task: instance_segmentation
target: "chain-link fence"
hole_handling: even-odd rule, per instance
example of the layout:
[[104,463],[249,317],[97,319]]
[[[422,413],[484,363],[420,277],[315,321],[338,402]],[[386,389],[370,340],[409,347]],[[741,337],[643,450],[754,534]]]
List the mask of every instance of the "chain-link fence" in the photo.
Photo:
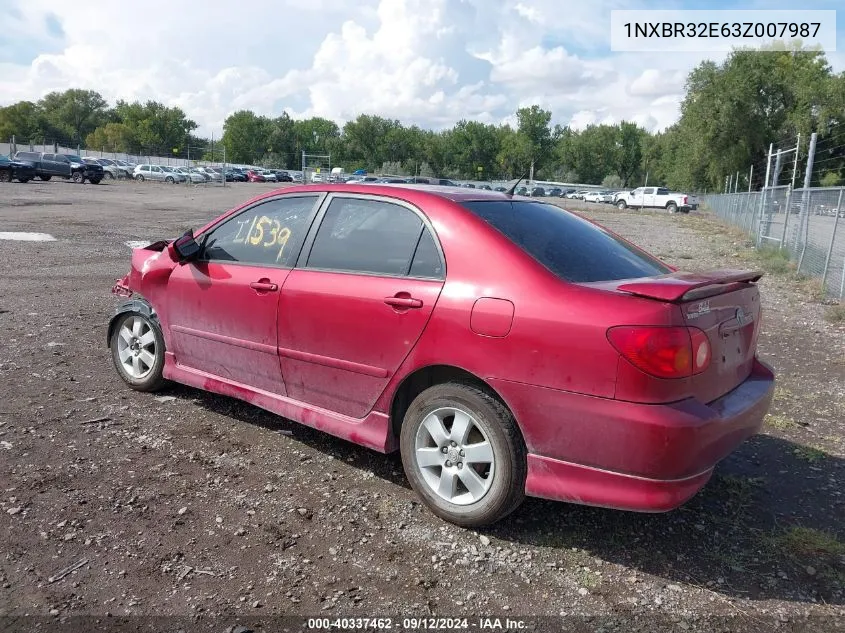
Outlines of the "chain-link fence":
[[758,192],[710,195],[701,197],[704,207],[716,213],[719,217],[740,228],[753,237],[757,246],[783,249],[796,264],[798,273],[820,279],[827,296],[842,299],[845,294],[845,187],[796,189],[786,186],[766,188]]

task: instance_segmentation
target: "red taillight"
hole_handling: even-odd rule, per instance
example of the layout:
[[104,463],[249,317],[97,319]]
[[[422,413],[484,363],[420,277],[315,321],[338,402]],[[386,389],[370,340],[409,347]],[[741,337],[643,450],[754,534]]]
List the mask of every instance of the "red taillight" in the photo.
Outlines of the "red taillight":
[[685,206],[688,202],[688,198],[687,196],[683,196],[683,203]]
[[651,375],[662,378],[685,378],[704,371],[709,366],[711,355],[710,345],[705,333],[696,328],[678,327],[659,327],[622,326],[609,329],[607,333],[608,339],[621,355],[639,369]]

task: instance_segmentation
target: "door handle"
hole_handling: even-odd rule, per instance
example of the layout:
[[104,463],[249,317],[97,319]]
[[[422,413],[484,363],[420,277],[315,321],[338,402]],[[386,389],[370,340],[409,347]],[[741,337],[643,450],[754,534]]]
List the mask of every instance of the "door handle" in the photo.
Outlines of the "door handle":
[[266,279],[264,279],[257,281],[250,283],[250,287],[258,292],[273,292],[279,289],[278,288],[277,284],[273,283]]
[[[407,296],[392,296],[384,298],[384,303],[393,307],[406,309],[413,308],[421,308],[423,304],[422,300]],[[407,293],[399,293],[403,295]]]

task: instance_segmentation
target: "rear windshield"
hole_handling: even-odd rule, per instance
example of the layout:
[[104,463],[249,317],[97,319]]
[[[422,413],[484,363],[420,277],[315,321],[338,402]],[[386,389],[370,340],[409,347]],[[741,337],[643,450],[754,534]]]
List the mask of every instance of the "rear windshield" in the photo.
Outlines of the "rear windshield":
[[590,222],[546,202],[515,201],[468,201],[461,204],[487,222],[560,278],[574,283],[587,283],[652,276],[670,273],[670,269],[638,249]]

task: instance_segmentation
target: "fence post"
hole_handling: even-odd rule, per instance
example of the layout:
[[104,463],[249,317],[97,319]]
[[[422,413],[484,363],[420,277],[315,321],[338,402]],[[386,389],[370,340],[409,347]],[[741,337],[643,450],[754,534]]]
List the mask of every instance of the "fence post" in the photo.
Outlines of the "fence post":
[[[829,247],[825,261],[825,265],[822,277],[822,287],[824,290],[831,258],[835,242],[837,227],[842,206],[843,192],[845,192],[845,188],[841,188],[839,194],[835,215],[834,224],[831,235]],[[842,275],[845,279],[845,268],[843,268]]]
[[791,212],[791,208],[792,186],[787,189],[787,194],[785,204],[785,214],[783,227],[781,239],[779,244],[779,248],[783,249],[786,237],[789,218]]
[[761,199],[759,207],[759,220],[756,235],[756,244],[759,249],[762,241],[762,230],[763,214],[765,206],[766,195],[769,185],[771,170],[771,161],[773,150],[773,143],[770,143],[770,146],[768,154],[766,172],[764,183],[761,194]]

